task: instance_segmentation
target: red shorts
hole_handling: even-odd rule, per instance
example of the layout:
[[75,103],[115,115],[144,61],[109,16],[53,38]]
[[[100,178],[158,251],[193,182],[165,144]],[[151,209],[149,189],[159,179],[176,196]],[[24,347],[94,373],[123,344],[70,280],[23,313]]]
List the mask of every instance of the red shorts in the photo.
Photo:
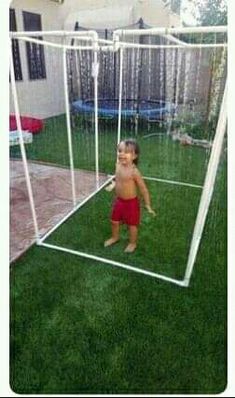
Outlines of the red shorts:
[[119,197],[115,199],[113,206],[111,218],[112,221],[121,222],[122,222],[128,225],[138,225],[140,222],[140,206],[138,197],[137,197],[130,199],[123,199]]

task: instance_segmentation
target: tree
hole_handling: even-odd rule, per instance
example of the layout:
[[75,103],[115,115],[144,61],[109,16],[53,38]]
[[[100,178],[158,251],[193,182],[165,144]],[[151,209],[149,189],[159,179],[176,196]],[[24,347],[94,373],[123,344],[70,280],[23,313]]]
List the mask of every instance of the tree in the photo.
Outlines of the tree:
[[165,2],[165,7],[170,7],[170,10],[175,13],[178,14],[180,14],[181,4],[182,0],[163,0],[164,4]]
[[191,0],[195,7],[195,18],[197,19],[198,25],[205,26],[223,25],[227,25],[227,1],[225,0]]

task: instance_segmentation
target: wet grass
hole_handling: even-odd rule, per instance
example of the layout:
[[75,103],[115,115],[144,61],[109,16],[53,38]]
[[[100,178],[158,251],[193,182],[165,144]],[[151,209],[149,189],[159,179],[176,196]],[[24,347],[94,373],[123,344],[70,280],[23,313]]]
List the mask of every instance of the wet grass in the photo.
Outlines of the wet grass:
[[[191,282],[189,288],[181,288],[171,284],[105,264],[33,245],[18,261],[11,265],[11,357],[10,372],[12,389],[19,394],[216,394],[225,390],[227,377],[226,350],[227,329],[226,238],[227,221],[226,202],[226,165],[224,160],[219,167],[214,194]],[[170,276],[182,278],[197,208],[200,189],[148,182],[157,217],[153,219],[143,212],[138,251],[130,257],[133,265],[164,273]],[[50,241],[68,247],[126,262],[131,260],[123,252],[127,237],[127,231],[123,229],[121,242],[108,250],[103,248],[103,241],[110,233],[109,217],[112,195],[102,191],[51,236]],[[202,182],[208,157],[205,151],[198,148],[182,147],[165,137],[144,138],[140,135],[141,156],[140,169],[145,174],[197,183]],[[113,132],[103,131],[99,139],[102,147],[101,163],[104,171],[112,170],[115,153],[115,140]],[[62,142],[54,153],[42,144],[38,135],[37,149],[31,150],[31,157],[55,163],[63,159]],[[74,139],[81,146],[79,155],[75,155],[77,168],[85,164],[85,140],[93,138],[83,132]],[[63,133],[62,129],[51,134],[55,136]]]

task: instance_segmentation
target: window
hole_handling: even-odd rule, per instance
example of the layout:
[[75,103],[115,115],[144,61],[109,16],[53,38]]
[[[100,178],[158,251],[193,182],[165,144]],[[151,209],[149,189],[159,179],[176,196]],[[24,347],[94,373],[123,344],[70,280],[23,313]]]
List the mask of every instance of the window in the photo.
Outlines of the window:
[[[27,60],[28,64],[29,78],[33,80],[46,78],[45,59],[43,46],[35,43],[31,43],[27,42],[26,44]],[[41,16],[38,14],[23,11],[23,15],[24,29],[26,31],[41,31]],[[38,37],[38,39],[42,39],[42,37]]]
[[[15,75],[15,80],[17,81],[21,81],[22,79],[22,72],[20,56],[19,47],[19,43],[17,39],[13,39],[12,42],[12,50],[14,67]],[[16,20],[15,11],[14,9],[10,9],[10,21],[9,23],[10,27],[10,31],[17,31]]]

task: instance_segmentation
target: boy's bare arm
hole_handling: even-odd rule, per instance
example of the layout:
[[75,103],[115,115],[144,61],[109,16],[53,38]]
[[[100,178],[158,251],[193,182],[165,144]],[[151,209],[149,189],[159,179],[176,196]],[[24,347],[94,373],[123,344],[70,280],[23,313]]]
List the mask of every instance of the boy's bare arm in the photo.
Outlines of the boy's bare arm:
[[145,204],[146,209],[151,213],[155,215],[155,211],[153,210],[151,206],[151,202],[149,192],[145,183],[142,176],[141,176],[140,172],[136,169],[134,173],[134,178],[137,185],[143,197]]
[[116,182],[115,184],[115,179],[113,180],[112,181],[108,186],[106,186],[105,190],[109,192],[110,192],[115,188]]

